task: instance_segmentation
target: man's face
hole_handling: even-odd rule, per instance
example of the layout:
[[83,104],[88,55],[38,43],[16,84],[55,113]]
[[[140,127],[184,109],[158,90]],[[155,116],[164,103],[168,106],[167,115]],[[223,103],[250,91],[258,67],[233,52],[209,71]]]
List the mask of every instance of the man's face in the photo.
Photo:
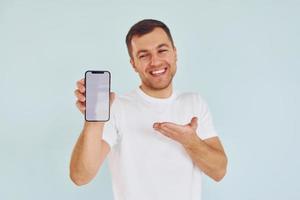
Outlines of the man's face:
[[141,79],[143,86],[146,86],[148,89],[159,90],[166,88],[170,85],[174,76],[176,72],[176,63],[177,59],[176,48],[172,46],[171,42],[164,30],[160,28],[156,28],[151,32],[140,37],[134,36],[131,41],[132,49],[132,57],[130,61],[135,70],[139,75]]

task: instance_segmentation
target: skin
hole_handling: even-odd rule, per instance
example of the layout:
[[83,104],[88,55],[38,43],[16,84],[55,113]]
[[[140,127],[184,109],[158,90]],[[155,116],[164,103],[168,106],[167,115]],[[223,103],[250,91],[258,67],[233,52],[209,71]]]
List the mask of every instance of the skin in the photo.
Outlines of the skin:
[[[103,140],[99,140],[102,136],[103,129],[105,122],[90,122],[84,121],[83,129],[73,149],[70,164],[70,178],[75,184],[79,186],[84,185],[88,183],[95,177],[101,166],[108,154],[110,150],[109,145]],[[80,79],[82,80],[77,81],[77,88],[74,92],[77,98],[76,105],[80,112],[84,115],[85,109],[85,92],[84,79]],[[112,105],[115,95],[114,93],[110,93],[110,101]]]
[[[155,28],[153,31],[140,37],[134,36],[131,42],[132,55],[130,59],[130,63],[135,71],[139,76],[141,80],[140,88],[150,96],[158,98],[166,98],[171,96],[173,89],[172,84],[172,80],[176,73],[177,52],[167,35],[161,28]],[[197,118],[194,117],[189,124],[183,125],[167,122],[154,123],[153,127],[157,132],[178,142],[182,145],[194,163],[207,175],[216,181],[220,181],[226,174],[227,158],[221,143],[218,137],[202,140],[197,136],[196,131],[198,125]],[[78,185],[84,185],[91,181],[96,175],[103,162],[110,150],[109,145],[103,140],[99,140],[102,136],[104,122],[84,122],[83,129],[73,150],[70,165],[70,176],[73,182]],[[77,87],[74,94],[77,98],[76,105],[82,114],[84,114],[85,108],[85,93],[84,79],[77,81]],[[114,99],[114,93],[110,93],[111,103]],[[154,72],[165,71],[158,75],[152,74]]]
[[[172,93],[172,80],[175,75],[176,71],[176,67],[177,55],[176,48],[172,44],[167,35],[161,28],[155,28],[152,32],[147,34],[140,37],[134,36],[131,43],[132,47],[132,56],[130,62],[133,68],[138,74],[141,80],[141,89],[147,94],[154,97],[159,98],[164,98],[169,97]],[[166,73],[161,76],[152,76],[150,71],[166,68]]]

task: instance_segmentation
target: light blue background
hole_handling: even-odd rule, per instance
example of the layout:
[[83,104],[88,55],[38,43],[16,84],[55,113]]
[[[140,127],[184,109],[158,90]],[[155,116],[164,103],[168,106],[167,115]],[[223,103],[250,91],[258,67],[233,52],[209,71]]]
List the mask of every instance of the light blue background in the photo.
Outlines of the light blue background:
[[0,102],[1,109],[0,122],[0,196],[0,200],[65,199],[112,199],[111,181],[106,163],[92,183],[82,187],[75,186],[68,177],[70,154],[83,125],[83,117],[75,107],[75,82],[82,77],[86,69],[106,69],[112,71],[112,89],[118,93],[124,93],[137,87],[139,80],[130,65],[124,40],[127,32],[131,25],[143,18],[153,18],[162,20],[170,27],[178,50],[178,70],[175,80],[175,85],[178,90],[199,91],[208,102],[218,131],[229,158],[228,173],[222,182],[216,183],[208,178],[204,179],[204,200],[226,199],[230,200],[285,199],[293,200],[300,199],[299,174],[300,165],[299,118],[299,79],[300,25],[300,1],[217,1],[184,1],[180,2],[155,0],[149,1],[91,1],[86,0],[30,1],[0,0],[0,67],[1,71],[0,86],[1,95]]

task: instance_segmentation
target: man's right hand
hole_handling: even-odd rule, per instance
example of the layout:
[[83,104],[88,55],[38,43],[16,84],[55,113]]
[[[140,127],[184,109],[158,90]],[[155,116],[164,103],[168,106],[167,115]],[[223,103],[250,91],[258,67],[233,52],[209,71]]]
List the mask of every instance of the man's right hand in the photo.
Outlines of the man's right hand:
[[[83,114],[85,113],[85,108],[86,110],[85,103],[86,100],[85,95],[85,90],[86,90],[84,82],[84,78],[76,82],[77,87],[75,91],[74,90],[75,95],[77,98],[76,105],[80,112]],[[110,93],[110,106],[111,106],[113,102],[115,97],[115,93],[111,92]]]
[[[102,140],[104,122],[91,122],[85,121],[83,129],[77,141],[72,153],[70,165],[70,177],[76,185],[82,185],[86,184],[92,180],[96,175],[100,167],[107,156],[110,150],[109,144],[104,141],[99,139],[99,136]],[[75,95],[77,98],[76,105],[80,112],[84,115],[86,109],[85,104],[86,99],[85,94],[86,89],[84,83],[84,78],[76,82],[77,87],[75,91]],[[115,95],[112,91],[110,94],[110,107],[114,99]]]

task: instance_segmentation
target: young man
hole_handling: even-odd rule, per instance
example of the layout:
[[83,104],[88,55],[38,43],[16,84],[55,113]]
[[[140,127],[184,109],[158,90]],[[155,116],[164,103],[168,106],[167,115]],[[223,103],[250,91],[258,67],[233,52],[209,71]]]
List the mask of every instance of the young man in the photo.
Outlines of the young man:
[[[213,126],[212,119],[206,103],[197,93],[177,93],[172,86],[172,80],[176,72],[177,52],[170,31],[164,23],[156,20],[142,20],[134,25],[128,32],[126,39],[131,65],[141,78],[141,85],[134,91],[126,95],[117,97],[112,93],[110,98],[114,101],[111,107],[111,120],[105,123],[99,122],[85,122],[82,132],[73,151],[70,167],[70,176],[74,183],[78,185],[86,184],[93,179],[107,155],[109,159],[109,166],[111,173],[115,200],[201,200],[201,176],[203,172],[216,181],[220,181],[226,173],[227,159],[221,143]],[[78,83],[75,92],[77,99],[76,105],[80,111],[84,113],[85,92],[84,81],[82,78]]]

